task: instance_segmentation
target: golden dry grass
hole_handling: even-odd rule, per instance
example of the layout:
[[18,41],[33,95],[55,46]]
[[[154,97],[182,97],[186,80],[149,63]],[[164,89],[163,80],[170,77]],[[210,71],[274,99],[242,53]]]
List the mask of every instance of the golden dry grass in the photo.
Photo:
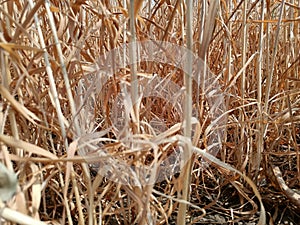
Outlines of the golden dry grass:
[[[300,160],[299,156],[300,132],[300,54],[300,0],[282,1],[193,1],[193,21],[186,21],[187,6],[180,0],[138,1],[130,7],[129,1],[43,1],[0,1],[0,41],[1,103],[0,124],[1,158],[7,167],[18,174],[19,185],[17,195],[7,203],[7,208],[25,214],[24,223],[33,224],[32,219],[50,224],[176,224],[177,217],[183,218],[187,206],[186,218],[177,223],[222,222],[232,224],[237,221],[262,223],[265,215],[269,224],[278,223],[288,220],[294,225],[299,219],[299,206],[272,176],[272,168],[279,168],[283,179],[291,191],[300,189]],[[111,68],[114,73],[109,79],[98,79],[96,75],[101,73],[100,63],[115,62],[120,55],[114,55],[108,60],[104,57],[112,50],[135,39],[139,41],[164,41],[186,47],[192,41],[191,50],[204,61],[215,76],[209,81],[217,81],[224,96],[225,111],[216,116],[226,115],[227,121],[215,126],[210,126],[218,118],[212,118],[209,111],[214,102],[203,95],[204,91],[193,83],[192,95],[193,105],[184,105],[183,92],[168,98],[175,98],[174,102],[156,97],[162,93],[174,93],[173,89],[162,80],[155,80],[155,74],[174,83],[180,87],[187,86],[183,71],[171,65],[154,62],[141,62],[125,68]],[[109,165],[116,170],[103,176],[103,168],[112,155],[139,169],[152,164],[154,170],[144,171],[154,180],[159,171],[155,166],[189,143],[186,138],[193,126],[192,148],[197,154],[192,155],[190,180],[188,169],[158,182],[138,186],[142,171],[130,171],[116,165]],[[223,133],[222,146],[215,158],[200,150],[209,147],[208,136],[216,134],[221,127]],[[135,79],[144,82],[152,81],[158,88],[155,96],[149,96],[139,99]],[[197,107],[197,121],[193,120],[183,130],[181,123],[188,111]],[[122,111],[130,109],[129,98],[121,98],[129,87],[135,103],[133,110],[124,115]],[[6,217],[4,224],[13,224],[17,222],[14,218]],[[129,173],[138,180],[129,182],[124,178]],[[192,26],[192,37],[186,29],[189,22]],[[123,104],[123,108],[114,109],[117,101]],[[210,162],[209,166],[203,167],[203,157]],[[130,18],[134,17],[135,29],[130,24]],[[139,56],[129,52],[131,60]],[[187,199],[181,194],[182,189],[188,194]]]

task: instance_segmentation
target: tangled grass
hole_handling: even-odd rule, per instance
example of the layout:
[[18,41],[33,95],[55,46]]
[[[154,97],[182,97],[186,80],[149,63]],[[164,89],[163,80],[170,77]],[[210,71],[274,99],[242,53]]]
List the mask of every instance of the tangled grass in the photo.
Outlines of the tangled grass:
[[[300,41],[300,4],[299,0],[283,1],[186,1],[173,0],[145,1],[93,1],[18,0],[0,2],[1,126],[1,158],[8,168],[18,174],[18,192],[6,205],[7,214],[1,214],[7,224],[21,223],[16,218],[7,216],[18,211],[24,224],[165,224],[227,223],[246,222],[278,224],[288,221],[294,224],[299,220],[300,200],[297,195],[300,185],[299,133]],[[161,63],[157,60],[139,61],[141,55],[152,55],[159,58],[162,51],[169,59],[178,55],[162,45],[153,52],[147,48],[137,54],[135,42],[169,43],[189,49],[204,63],[200,68],[211,71],[206,79],[207,85],[190,80],[187,72],[171,64]],[[222,103],[212,96],[208,97],[212,90],[223,93]],[[186,154],[189,158],[185,167],[175,162]],[[195,65],[188,59],[183,63],[191,73]],[[215,140],[221,136],[220,145],[213,146],[209,139]],[[216,103],[222,110],[215,114],[211,113]],[[129,43],[127,52],[117,51]],[[115,164],[121,161],[126,162],[126,166]],[[146,89],[151,94],[142,96]],[[104,76],[109,68],[111,75]],[[274,174],[275,168],[282,174]],[[146,88],[141,93],[140,87]]]

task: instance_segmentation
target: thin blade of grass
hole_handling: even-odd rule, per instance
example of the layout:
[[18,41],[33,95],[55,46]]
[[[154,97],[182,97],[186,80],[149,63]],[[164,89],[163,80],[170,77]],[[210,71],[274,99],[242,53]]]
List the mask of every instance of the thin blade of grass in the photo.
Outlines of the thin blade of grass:
[[20,140],[17,139],[10,136],[4,135],[0,135],[0,141],[12,147],[23,149],[24,151],[42,156],[43,156],[50,159],[57,159],[57,156],[46,150],[33,144]]

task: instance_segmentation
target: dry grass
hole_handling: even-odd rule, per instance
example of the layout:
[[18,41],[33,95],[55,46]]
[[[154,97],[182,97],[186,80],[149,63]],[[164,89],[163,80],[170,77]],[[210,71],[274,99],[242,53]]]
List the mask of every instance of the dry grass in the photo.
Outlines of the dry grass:
[[[300,188],[300,158],[299,153],[300,135],[300,55],[300,0],[282,1],[215,1],[193,1],[193,20],[187,20],[187,6],[180,0],[141,1],[130,6],[129,1],[28,1],[0,1],[0,41],[1,103],[0,124],[1,158],[7,167],[18,174],[19,185],[17,194],[7,205],[1,216],[7,219],[3,224],[15,224],[17,220],[8,216],[12,209],[23,214],[25,224],[33,224],[32,219],[50,224],[175,224],[177,219],[187,216],[177,224],[211,223],[215,222],[233,224],[239,221],[264,224],[264,220],[279,224],[286,220],[294,224],[299,220],[300,207],[294,197]],[[134,62],[140,55],[135,53],[135,41],[154,41],[170,58],[177,59],[172,47],[166,48],[158,41],[165,41],[180,46],[188,46],[207,66],[214,76],[209,73],[207,84],[201,83],[200,87],[188,80],[193,64],[186,72],[171,65],[150,61]],[[169,165],[163,169],[174,169],[173,176],[162,177],[159,165],[172,155],[178,158],[179,151],[189,149],[194,151],[190,166],[181,171]],[[279,169],[289,190],[285,192],[272,174],[274,168]],[[221,104],[216,97],[206,97],[212,89],[224,94]],[[210,142],[222,132],[222,145],[212,146]],[[129,55],[132,65],[121,68],[123,58]],[[144,83],[151,96],[142,96],[139,89]],[[212,109],[216,104],[225,110],[212,114]],[[133,43],[126,53],[122,47],[124,43]],[[116,159],[128,163],[124,165],[116,165]],[[183,97],[190,92],[192,103]],[[109,69],[113,76],[106,77],[104,72]],[[114,51],[107,60],[107,54],[120,47],[120,52]],[[151,53],[151,49],[146,49],[144,54]],[[202,150],[207,149],[213,156]],[[164,81],[172,81],[173,86]]]

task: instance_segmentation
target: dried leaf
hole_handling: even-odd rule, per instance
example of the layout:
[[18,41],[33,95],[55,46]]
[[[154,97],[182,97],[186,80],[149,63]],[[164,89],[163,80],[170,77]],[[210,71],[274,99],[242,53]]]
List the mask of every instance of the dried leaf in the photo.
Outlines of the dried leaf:
[[43,156],[47,158],[53,159],[57,159],[57,156],[46,150],[33,144],[20,140],[10,136],[4,135],[0,135],[0,141],[1,141],[8,145],[12,147],[23,149],[24,151],[39,155]]
[[30,111],[24,106],[22,105],[17,101],[15,99],[4,86],[0,84],[0,94],[1,94],[3,98],[7,99],[8,102],[12,105],[15,110],[22,114],[25,118],[29,120],[30,122],[35,123],[35,121],[33,120],[40,121],[40,120],[35,114]]

